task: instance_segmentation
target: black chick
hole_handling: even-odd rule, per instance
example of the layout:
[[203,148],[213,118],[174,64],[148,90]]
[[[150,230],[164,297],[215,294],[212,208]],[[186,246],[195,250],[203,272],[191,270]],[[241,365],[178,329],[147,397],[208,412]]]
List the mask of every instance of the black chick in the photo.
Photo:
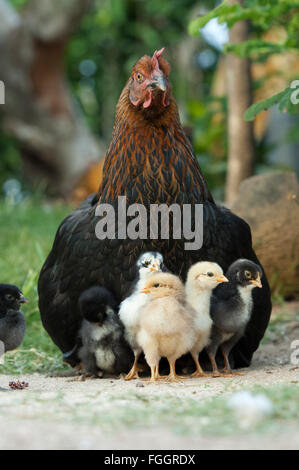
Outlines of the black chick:
[[82,346],[79,350],[78,355],[82,362],[84,373],[89,376],[102,376],[105,372],[109,374],[118,374],[124,370],[128,371],[133,358],[133,355],[129,347],[124,338],[124,329],[116,313],[117,303],[113,295],[106,288],[95,286],[84,291],[79,298],[79,306],[83,319],[79,335],[82,342]]
[[28,303],[28,299],[25,298],[19,288],[16,286],[8,284],[0,284],[0,339],[4,344],[5,352],[11,350],[16,349],[22,342],[25,334],[26,326],[24,314],[19,309],[22,303]]
[[215,358],[219,345],[223,355],[224,361],[224,365],[223,374],[230,374],[243,375],[238,372],[232,372],[230,367],[229,356],[231,350],[243,336],[251,316],[253,307],[252,290],[256,287],[262,288],[261,278],[262,276],[262,270],[260,266],[249,260],[245,259],[239,259],[232,264],[227,271],[226,276],[230,282],[221,284],[214,290],[211,301],[211,308],[210,312],[213,321],[210,342],[206,349],[211,362],[213,372],[213,376],[220,376]]

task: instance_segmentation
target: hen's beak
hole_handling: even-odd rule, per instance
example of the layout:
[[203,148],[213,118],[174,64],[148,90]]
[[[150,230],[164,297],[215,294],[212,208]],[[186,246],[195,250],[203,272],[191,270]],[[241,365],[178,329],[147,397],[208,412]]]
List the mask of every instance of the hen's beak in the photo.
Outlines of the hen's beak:
[[260,275],[258,275],[257,279],[253,280],[250,281],[250,283],[257,287],[262,288],[262,284],[261,282]]
[[22,303],[28,303],[29,301],[29,299],[25,298],[22,294],[20,298],[20,303],[24,304]]
[[222,275],[217,278],[216,279],[217,282],[220,283],[225,282],[229,282],[229,280],[223,275]]
[[155,76],[153,77],[153,81],[150,82],[148,86],[153,90],[158,89],[162,91],[163,92],[165,92],[167,88],[167,85],[166,80],[163,75],[159,75],[161,76]]

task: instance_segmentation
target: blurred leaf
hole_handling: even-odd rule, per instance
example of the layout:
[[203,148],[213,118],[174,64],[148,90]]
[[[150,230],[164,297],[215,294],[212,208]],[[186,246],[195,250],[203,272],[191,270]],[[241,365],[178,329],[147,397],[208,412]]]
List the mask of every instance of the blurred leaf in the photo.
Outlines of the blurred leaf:
[[[279,93],[274,95],[267,99],[256,103],[249,107],[245,112],[244,117],[246,121],[250,121],[254,119],[257,114],[264,110],[267,110],[274,105],[278,104],[278,108],[281,113],[287,111],[292,114],[299,114],[299,99],[296,98],[294,94],[299,94],[297,91],[292,88],[288,87]],[[297,99],[297,104],[291,101]]]
[[239,57],[244,58],[259,54],[260,55],[276,54],[281,53],[294,49],[291,47],[284,41],[280,43],[273,43],[259,39],[250,39],[239,44],[235,44],[229,43],[224,46],[224,52],[232,52],[239,56]]
[[299,7],[299,0],[262,0],[258,1],[252,0],[248,0],[244,2],[244,8],[240,4],[228,5],[226,0],[216,8],[207,14],[191,21],[188,28],[189,34],[196,36],[200,35],[200,29],[208,23],[211,19],[216,18],[218,19],[219,23],[226,23],[230,29],[236,22],[243,20],[251,20],[252,24],[266,30],[271,26],[278,23],[291,11]]

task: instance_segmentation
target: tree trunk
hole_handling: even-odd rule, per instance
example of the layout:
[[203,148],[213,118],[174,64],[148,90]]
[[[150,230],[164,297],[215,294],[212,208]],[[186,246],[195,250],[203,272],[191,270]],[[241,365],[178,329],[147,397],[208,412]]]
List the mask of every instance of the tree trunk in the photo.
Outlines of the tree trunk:
[[66,80],[64,66],[64,57],[65,47],[71,34],[75,30],[84,14],[90,6],[90,0],[30,0],[20,15],[7,0],[0,0],[0,79],[5,83],[5,104],[0,107],[3,117],[4,129],[19,142],[27,178],[33,182],[42,182],[57,195],[67,196],[79,179],[91,165],[102,157],[103,149],[89,131],[73,98]]
[[[238,193],[239,186],[242,181],[252,175],[254,156],[254,144],[253,123],[244,121],[244,113],[248,107],[252,104],[251,78],[250,63],[249,59],[241,59],[232,53],[227,55],[226,60],[228,103],[228,136],[229,144],[228,165],[226,185],[226,201],[229,205],[233,203]],[[248,23],[245,21],[239,21],[230,29],[230,43],[240,43],[248,39]],[[230,4],[243,3],[238,0],[230,0]]]

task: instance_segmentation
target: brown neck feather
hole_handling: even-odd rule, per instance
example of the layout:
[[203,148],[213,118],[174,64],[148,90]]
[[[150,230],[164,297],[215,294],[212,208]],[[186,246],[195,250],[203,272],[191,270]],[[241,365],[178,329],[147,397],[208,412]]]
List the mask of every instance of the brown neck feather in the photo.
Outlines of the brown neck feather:
[[119,196],[127,195],[128,203],[137,202],[145,204],[158,202],[173,203],[198,203],[212,199],[189,141],[185,135],[180,122],[177,106],[174,98],[170,96],[170,105],[163,109],[152,107],[146,110],[134,106],[130,103],[127,84],[122,93],[116,108],[116,114],[112,137],[106,156],[103,172],[103,179],[99,190],[100,202],[112,202]]

